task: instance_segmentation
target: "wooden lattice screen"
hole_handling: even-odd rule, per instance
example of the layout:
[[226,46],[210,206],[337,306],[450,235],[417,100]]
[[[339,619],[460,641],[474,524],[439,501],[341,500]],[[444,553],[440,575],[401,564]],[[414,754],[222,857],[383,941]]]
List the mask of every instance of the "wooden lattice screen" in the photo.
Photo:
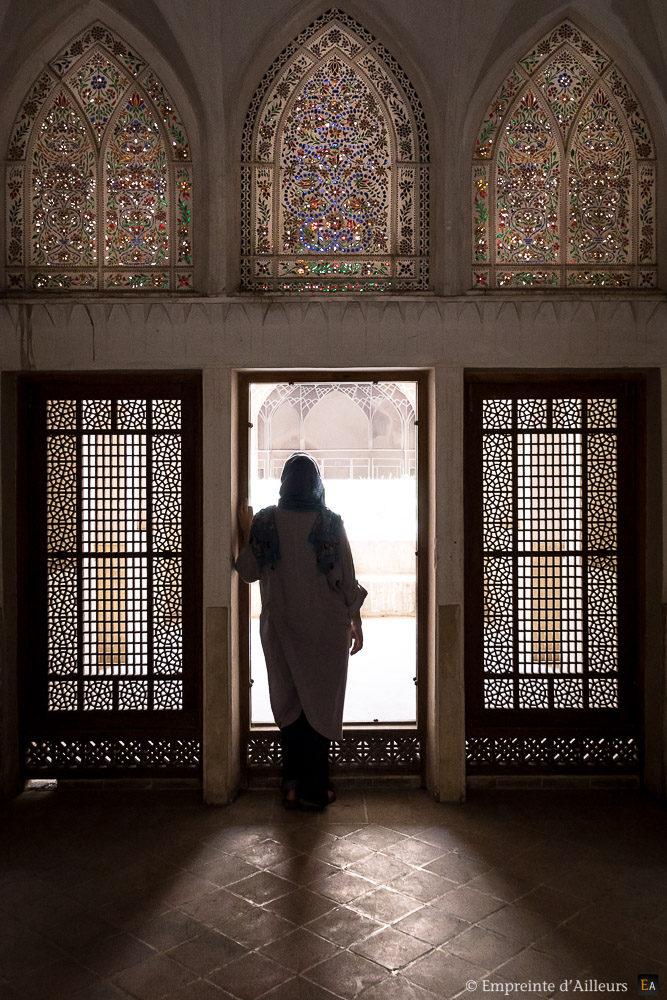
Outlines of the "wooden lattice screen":
[[201,763],[199,564],[198,383],[190,377],[29,379],[22,384],[23,443],[21,484],[26,516],[21,536],[22,655],[21,659],[22,727],[26,772],[31,775],[104,775],[197,774]]
[[467,466],[466,702],[468,767],[473,771],[542,770],[634,770],[638,769],[637,688],[636,386],[631,381],[568,382],[534,384],[470,382],[466,445]]

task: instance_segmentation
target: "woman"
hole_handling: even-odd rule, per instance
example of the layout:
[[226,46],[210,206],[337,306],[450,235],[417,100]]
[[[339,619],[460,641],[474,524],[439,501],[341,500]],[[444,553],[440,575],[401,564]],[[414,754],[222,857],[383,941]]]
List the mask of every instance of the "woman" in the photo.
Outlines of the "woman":
[[352,556],[341,518],[324,505],[324,488],[316,462],[307,453],[294,453],[287,461],[282,472],[279,503],[254,515],[245,499],[239,509],[240,553],[235,567],[246,583],[259,579],[262,603],[260,634],[267,666],[271,706],[281,733],[283,764],[283,797],[286,808],[306,807],[323,808],[336,797],[329,785],[329,742],[341,738],[348,655],[358,653],[363,644],[360,609],[367,593],[356,581]]

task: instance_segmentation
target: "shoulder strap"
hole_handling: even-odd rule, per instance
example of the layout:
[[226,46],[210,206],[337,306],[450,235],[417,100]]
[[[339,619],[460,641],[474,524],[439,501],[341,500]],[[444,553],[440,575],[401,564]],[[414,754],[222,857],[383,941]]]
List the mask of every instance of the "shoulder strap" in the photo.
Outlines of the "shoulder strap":
[[250,545],[261,571],[267,565],[274,569],[280,557],[279,541],[275,516],[276,506],[270,506],[259,511],[253,519],[250,535]]

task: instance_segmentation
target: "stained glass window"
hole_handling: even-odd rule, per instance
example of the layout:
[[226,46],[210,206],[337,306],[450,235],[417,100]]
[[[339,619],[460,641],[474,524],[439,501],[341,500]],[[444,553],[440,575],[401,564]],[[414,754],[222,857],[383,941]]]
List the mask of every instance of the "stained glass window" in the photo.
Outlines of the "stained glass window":
[[184,125],[167,92],[145,61],[102,24],[96,23],[79,34],[50,62],[26,96],[13,127],[8,152],[7,177],[7,285],[9,290],[154,289],[187,291],[194,289],[191,204],[192,176],[190,148]]
[[253,99],[246,121],[242,148],[243,218],[241,287],[246,290],[308,292],[415,290],[428,288],[428,142],[424,114],[411,84],[390,54],[364,29],[340,11],[330,10],[303,32],[277,59]]
[[638,101],[613,60],[573,24],[566,20],[520,59],[491,101],[476,141],[472,174],[473,286],[477,288],[653,288],[657,283],[655,236],[655,154],[650,130]]

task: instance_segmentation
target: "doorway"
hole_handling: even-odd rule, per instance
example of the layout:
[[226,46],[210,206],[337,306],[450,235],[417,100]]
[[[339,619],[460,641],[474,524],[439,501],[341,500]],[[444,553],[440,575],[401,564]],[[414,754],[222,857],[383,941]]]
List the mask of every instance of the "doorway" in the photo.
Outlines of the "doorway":
[[[419,372],[322,374],[315,373],[247,375],[241,396],[246,409],[241,424],[247,426],[245,481],[250,502],[256,511],[277,501],[282,466],[293,451],[307,451],[317,461],[325,486],[327,506],[342,515],[353,552],[357,576],[368,592],[363,611],[365,648],[350,664],[344,716],[344,738],[332,747],[332,759],[339,769],[420,773],[422,713],[419,681],[424,598],[418,559],[420,531],[425,528],[422,480],[426,473],[424,439],[425,385]],[[259,635],[260,585],[254,584],[242,605],[242,636],[247,645],[242,661],[242,690],[247,690],[245,709],[248,775],[278,768],[280,750],[269,702],[267,676]]]

